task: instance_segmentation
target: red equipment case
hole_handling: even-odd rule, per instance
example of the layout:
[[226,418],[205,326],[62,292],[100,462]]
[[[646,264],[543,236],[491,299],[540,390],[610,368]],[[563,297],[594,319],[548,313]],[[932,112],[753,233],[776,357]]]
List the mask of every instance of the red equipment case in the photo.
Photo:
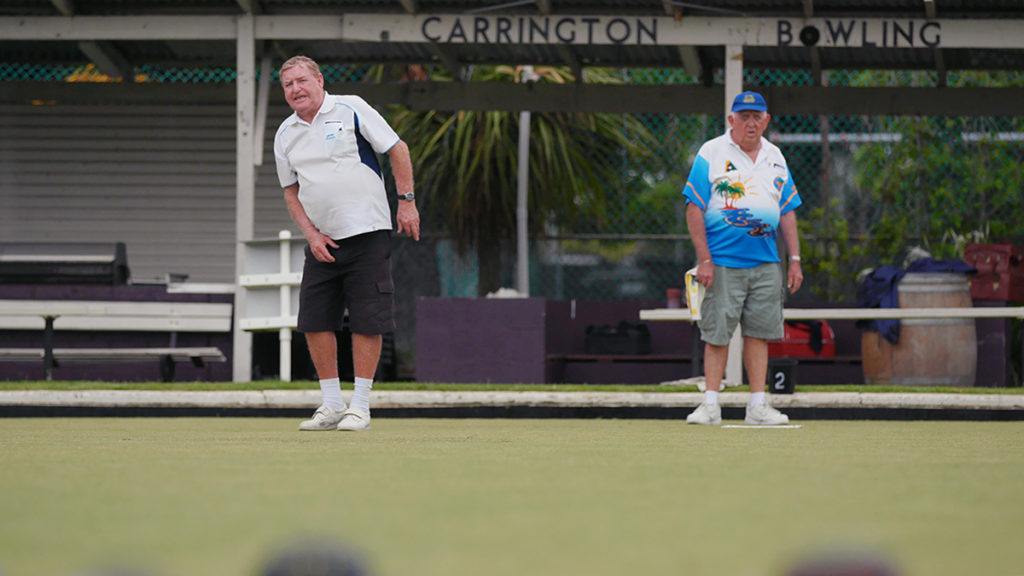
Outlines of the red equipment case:
[[[784,339],[768,341],[768,353],[770,358],[783,357],[835,357],[835,333],[829,324],[823,320],[813,321],[785,321],[784,326]],[[820,326],[820,349],[816,350],[817,346],[814,342],[819,337],[815,334]]]
[[978,270],[977,274],[971,276],[970,281],[972,300],[995,300],[1009,302],[1024,302],[1024,248],[1007,244],[966,244],[964,261]]

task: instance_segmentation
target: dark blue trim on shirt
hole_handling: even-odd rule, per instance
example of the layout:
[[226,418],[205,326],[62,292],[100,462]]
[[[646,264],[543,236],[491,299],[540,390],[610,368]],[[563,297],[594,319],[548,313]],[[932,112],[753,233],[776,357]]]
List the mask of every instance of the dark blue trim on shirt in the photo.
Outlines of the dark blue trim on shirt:
[[362,162],[373,170],[377,175],[383,179],[382,172],[375,152],[369,142],[363,136],[360,131],[358,114],[354,114],[355,130],[355,134],[360,158]]

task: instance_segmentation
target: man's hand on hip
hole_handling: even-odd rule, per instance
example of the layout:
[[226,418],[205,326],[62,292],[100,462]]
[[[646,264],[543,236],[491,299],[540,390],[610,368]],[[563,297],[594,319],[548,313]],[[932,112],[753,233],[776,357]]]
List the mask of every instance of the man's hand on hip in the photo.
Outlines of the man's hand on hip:
[[329,252],[328,247],[335,248],[339,246],[329,237],[317,231],[311,234],[307,239],[312,253],[317,260],[321,262],[328,263],[334,262],[335,258]]

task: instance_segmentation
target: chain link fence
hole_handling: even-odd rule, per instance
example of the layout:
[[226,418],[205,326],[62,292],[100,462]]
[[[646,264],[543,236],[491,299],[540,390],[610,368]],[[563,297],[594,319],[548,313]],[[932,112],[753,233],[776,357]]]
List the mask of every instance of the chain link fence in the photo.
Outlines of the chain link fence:
[[[1007,242],[1019,244],[1024,240],[1024,177],[1018,168],[1024,160],[1024,127],[1020,118],[836,117],[786,116],[773,118],[767,137],[784,151],[804,204],[798,211],[808,287],[797,297],[851,303],[855,297],[855,278],[862,269],[883,264],[900,265],[909,248],[921,247],[939,258],[961,257],[965,242]],[[725,124],[722,116],[694,117],[651,115],[643,120],[655,129],[664,146],[644,169],[645,177],[610,183],[606,196],[618,200],[614,216],[600,225],[560,231],[536,242],[534,257],[541,262],[530,288],[533,293],[555,298],[660,300],[668,287],[679,287],[683,271],[694,264],[694,253],[686,232],[681,191],[693,158],[703,141],[719,134]]]
[[[11,81],[86,82],[117,82],[121,79],[113,79],[99,71],[93,63],[84,63],[77,65],[61,65],[10,63],[0,63],[0,82]],[[234,83],[237,75],[235,69],[230,67],[203,67],[185,68],[154,65],[140,65],[136,71],[135,82],[161,83],[200,83],[205,84]],[[320,67],[327,84],[363,81],[372,67],[327,64]],[[279,82],[279,70],[275,69],[271,77],[271,82]]]
[[[795,115],[773,117],[767,137],[783,149],[804,203],[799,212],[806,284],[794,298],[847,304],[854,301],[857,274],[866,267],[900,263],[910,247],[920,246],[939,258],[957,257],[966,241],[1024,243],[1024,117],[896,117]],[[642,124],[653,144],[643,156],[607,150],[589,159],[611,169],[616,176],[603,179],[603,189],[589,190],[586,197],[602,206],[568,222],[553,214],[531,214],[531,220],[540,220],[542,232],[530,240],[530,295],[555,299],[664,301],[666,289],[681,286],[683,272],[694,264],[694,251],[687,234],[681,190],[700,144],[726,130],[723,115],[646,114],[620,118],[624,126]],[[445,218],[451,207],[424,194],[421,206],[425,236],[419,245],[396,236],[395,275],[401,290],[398,314],[403,330],[395,341],[401,357],[414,350],[415,300],[420,297],[476,297],[491,290],[482,283],[483,276],[498,277],[500,286],[516,286],[515,237],[505,238],[482,259],[448,232]],[[867,87],[937,86],[935,73],[910,71],[830,71],[817,81],[821,85]],[[91,65],[76,67],[0,64],[0,80],[105,81]],[[232,68],[181,69],[145,66],[139,68],[137,82],[230,83],[236,78]],[[951,71],[944,79],[948,87],[977,86],[1024,86],[1024,72]],[[807,71],[746,70],[743,87],[750,90],[771,86],[809,86],[817,82]],[[697,84],[682,70],[634,69],[611,72],[624,84]],[[364,81],[372,75],[370,66],[325,65],[323,69],[328,85]]]
[[[1024,120],[1018,117],[969,117],[774,116],[766,136],[783,150],[804,203],[798,211],[807,284],[795,298],[842,303],[854,302],[857,273],[882,264],[900,265],[910,248],[921,247],[937,258],[960,258],[965,242],[1024,242],[1024,176],[1019,169],[1024,159]],[[683,271],[694,265],[694,252],[686,231],[681,190],[699,145],[725,131],[725,118],[720,115],[682,116],[660,114],[641,117],[660,143],[644,166],[624,166],[622,178],[609,182],[603,195],[614,207],[606,220],[558,230],[533,242],[531,294],[552,298],[663,300],[667,288],[681,286]],[[831,72],[824,81],[831,86],[934,86],[934,73],[886,72]],[[1024,79],[1022,74],[967,72],[948,75],[949,86],[1020,86]],[[812,79],[804,72],[747,71],[744,88],[752,90],[771,85],[809,85]],[[646,81],[665,76],[678,83],[680,73],[655,70]],[[619,158],[607,157],[597,160],[614,164]]]

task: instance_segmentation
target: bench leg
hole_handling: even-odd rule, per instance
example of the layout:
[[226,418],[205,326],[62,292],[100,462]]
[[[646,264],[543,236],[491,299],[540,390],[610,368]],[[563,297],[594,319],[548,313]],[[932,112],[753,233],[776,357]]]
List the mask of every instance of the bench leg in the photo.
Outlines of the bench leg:
[[52,374],[55,363],[53,351],[54,323],[55,316],[45,316],[44,341],[44,374],[47,381],[52,380]]
[[700,331],[695,322],[691,324],[691,358],[692,356],[691,373],[691,377],[698,377],[702,374],[703,370],[702,360],[703,344],[700,337]]
[[171,382],[174,380],[175,368],[175,362],[170,355],[162,355],[160,358],[160,371],[163,382]]

